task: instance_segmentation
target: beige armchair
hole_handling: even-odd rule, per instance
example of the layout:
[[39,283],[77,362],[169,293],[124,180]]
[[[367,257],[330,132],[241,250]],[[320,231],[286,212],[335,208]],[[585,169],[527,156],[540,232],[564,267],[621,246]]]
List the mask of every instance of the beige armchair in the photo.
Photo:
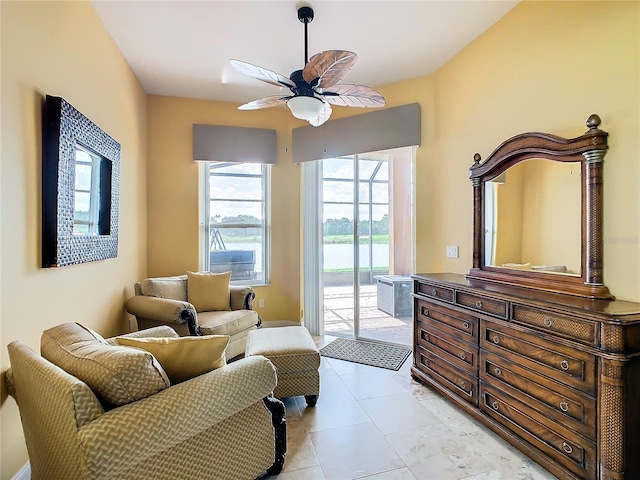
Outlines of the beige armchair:
[[187,275],[180,276],[149,278],[134,284],[135,295],[126,302],[126,311],[135,316],[140,330],[162,325],[170,325],[180,336],[195,335],[230,335],[230,340],[226,355],[228,359],[244,354],[248,332],[259,327],[262,320],[253,309],[252,303],[255,296],[254,290],[247,286],[230,286],[230,311],[211,311],[197,312],[194,306],[188,302],[187,283]]
[[[33,480],[118,479],[194,479],[253,479],[266,473],[277,474],[282,468],[286,446],[286,425],[284,421],[284,405],[270,396],[276,384],[275,368],[265,357],[246,358],[120,406],[105,406],[105,401],[86,383],[39,355],[19,341],[8,344],[11,367],[7,373],[7,390],[17,401],[23,426]],[[65,331],[49,338],[49,345],[42,344],[43,354],[67,355],[71,362],[77,362],[78,354],[95,352],[95,348],[116,349],[106,355],[112,360],[118,349],[129,348],[141,356],[146,353],[138,349],[101,344],[98,348],[86,340],[73,324],[64,324]],[[178,336],[169,327],[161,327],[134,333],[129,336]],[[69,356],[63,337],[77,347]],[[140,388],[142,381],[130,383],[127,388]],[[120,389],[132,375],[122,376]],[[90,380],[95,380],[96,372],[91,365]]]

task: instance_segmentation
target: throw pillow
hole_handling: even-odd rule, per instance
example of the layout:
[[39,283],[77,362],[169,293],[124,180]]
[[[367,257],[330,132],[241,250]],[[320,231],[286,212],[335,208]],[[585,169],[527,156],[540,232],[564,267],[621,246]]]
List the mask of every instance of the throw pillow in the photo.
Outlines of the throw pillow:
[[171,338],[138,338],[116,337],[118,344],[142,349],[152,354],[161,364],[173,384],[182,382],[226,365],[225,351],[229,341],[229,335],[208,335],[198,337],[194,336]]
[[197,312],[206,311],[230,311],[230,291],[229,286],[231,271],[223,273],[199,272],[187,272],[187,284],[188,302],[194,306]]
[[44,331],[41,340],[41,353],[43,357],[87,384],[107,407],[123,405],[154,394],[170,385],[166,374],[157,360],[147,352],[107,344],[100,335],[77,323],[65,323]]
[[503,263],[502,266],[514,269],[528,270],[531,269],[531,263],[529,262],[527,263]]

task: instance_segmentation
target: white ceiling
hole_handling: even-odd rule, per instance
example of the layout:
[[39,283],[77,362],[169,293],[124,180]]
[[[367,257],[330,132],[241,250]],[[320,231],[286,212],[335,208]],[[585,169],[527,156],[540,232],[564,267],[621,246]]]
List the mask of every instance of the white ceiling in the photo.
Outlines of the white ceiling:
[[94,7],[148,94],[186,97],[243,103],[261,97],[280,93],[276,87],[245,76],[230,67],[228,59],[243,60],[288,76],[304,66],[304,24],[297,19],[298,6],[311,5],[316,15],[308,27],[309,43],[309,56],[325,50],[337,49],[354,51],[359,57],[350,73],[340,82],[363,84],[373,87],[431,74],[502,17],[517,4],[519,0],[431,1],[357,1],[316,0],[312,2],[238,0],[216,1],[166,1],[92,0]]

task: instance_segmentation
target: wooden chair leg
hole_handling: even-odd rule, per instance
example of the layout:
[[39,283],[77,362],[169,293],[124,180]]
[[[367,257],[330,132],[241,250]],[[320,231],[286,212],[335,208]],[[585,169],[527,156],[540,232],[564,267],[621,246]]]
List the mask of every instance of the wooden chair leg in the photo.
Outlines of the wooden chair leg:
[[272,422],[275,432],[275,459],[274,464],[266,471],[270,475],[278,475],[282,470],[284,465],[286,452],[286,428],[285,407],[283,402],[272,397],[264,397],[263,402],[272,415]]

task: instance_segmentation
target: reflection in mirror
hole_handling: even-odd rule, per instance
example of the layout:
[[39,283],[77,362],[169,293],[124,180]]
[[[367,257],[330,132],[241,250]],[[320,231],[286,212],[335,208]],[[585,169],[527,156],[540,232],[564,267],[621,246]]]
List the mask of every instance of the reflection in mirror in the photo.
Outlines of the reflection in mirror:
[[75,177],[74,200],[74,219],[73,234],[81,234],[96,235],[98,231],[98,226],[99,190],[100,186],[99,177],[100,157],[79,146],[76,146],[75,155]]
[[109,215],[105,215],[105,209],[109,210],[109,200],[105,195],[101,186],[105,180],[111,183],[111,173],[110,162],[91,151],[77,144],[75,150],[75,175],[74,198],[74,212],[73,235],[101,235],[108,234],[109,229],[103,220],[108,219]]
[[484,234],[485,238],[484,265],[567,275],[581,275],[581,240],[582,236],[581,201],[581,162],[558,162],[542,159],[534,159],[518,163],[485,184]]

